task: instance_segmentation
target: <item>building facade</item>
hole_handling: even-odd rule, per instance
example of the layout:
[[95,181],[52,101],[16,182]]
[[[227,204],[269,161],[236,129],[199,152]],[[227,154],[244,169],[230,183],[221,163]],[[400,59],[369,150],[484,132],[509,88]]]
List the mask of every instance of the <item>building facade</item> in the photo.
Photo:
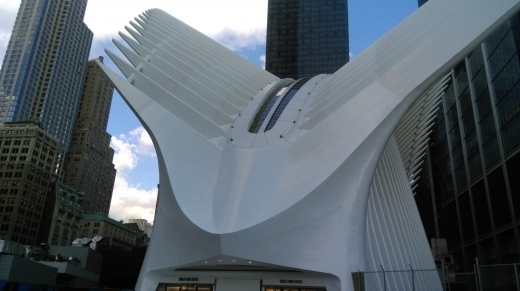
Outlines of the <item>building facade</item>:
[[315,76],[319,74],[332,74],[349,61],[348,7],[347,0],[268,0],[267,36],[266,45],[266,60],[265,69],[280,78],[292,78],[296,79]]
[[136,246],[137,234],[128,226],[107,216],[100,214],[84,214],[84,222],[82,230],[82,236],[89,237],[99,236],[110,239],[110,246],[117,246],[122,248],[128,250]]
[[94,288],[99,286],[100,276],[103,264],[103,255],[87,246],[85,247],[69,246],[60,246],[50,245],[48,252],[48,258],[38,260],[38,264],[49,266],[57,269],[57,275],[54,277],[57,282],[53,285],[81,288],[85,288],[89,287]]
[[84,195],[60,183],[51,183],[48,192],[40,228],[38,235],[38,244],[45,243],[54,246],[70,246],[74,239],[79,238],[82,224],[83,215],[82,206],[84,202]]
[[515,15],[504,23],[487,39],[453,69],[451,82],[440,106],[429,149],[430,170],[425,172],[422,189],[415,196],[429,238],[447,238],[448,254],[454,258],[456,272],[471,271],[477,257],[480,264],[494,264],[520,262],[520,241],[518,223],[520,216],[520,136],[520,65],[519,57],[520,47],[520,16]]
[[131,229],[136,235],[136,239],[135,246],[138,247],[142,247],[147,246],[149,242],[149,238],[147,234],[142,230],[139,227],[137,223],[133,222],[124,223],[124,225],[125,225]]
[[139,229],[149,236],[150,236],[152,231],[153,227],[146,219],[128,219],[128,223],[136,223]]
[[0,72],[0,123],[35,119],[39,120],[48,133],[58,140],[60,149],[64,152],[68,149],[80,100],[86,65],[93,34],[83,22],[87,0],[70,1],[66,0],[53,1],[49,0],[22,0]]
[[[111,135],[106,132],[113,92],[114,88],[110,80],[105,77],[95,61],[88,61],[87,71],[78,112],[75,121],[71,144],[65,160],[65,172],[64,183],[77,191],[84,193],[83,213],[95,213],[108,215],[111,201],[116,172],[113,162],[114,151],[110,146]],[[103,61],[101,56],[98,61]]]
[[37,123],[29,122],[19,122],[15,123],[5,123],[0,128],[0,186],[0,213],[2,217],[0,223],[0,236],[4,239],[24,244],[32,245],[40,243],[36,240],[41,224],[48,191],[51,182],[56,180],[57,176],[56,162],[59,154],[59,142],[40,127]]
[[28,258],[24,258],[24,257],[7,253],[3,253],[0,257],[0,267],[3,271],[0,275],[0,280],[4,282],[22,282],[30,286],[31,284],[40,285],[49,285],[53,286],[56,285],[56,278],[58,275],[58,269],[51,266],[46,266]]

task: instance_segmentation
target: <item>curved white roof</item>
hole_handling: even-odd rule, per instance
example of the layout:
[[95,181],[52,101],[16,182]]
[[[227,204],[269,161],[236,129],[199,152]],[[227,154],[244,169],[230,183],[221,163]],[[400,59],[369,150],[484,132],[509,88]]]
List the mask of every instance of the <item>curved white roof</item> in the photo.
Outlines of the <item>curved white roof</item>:
[[[291,267],[333,274],[345,282],[351,280],[349,273],[366,265],[367,255],[374,262],[386,256],[365,254],[365,221],[369,196],[384,195],[388,188],[377,184],[370,193],[375,174],[406,197],[419,173],[420,159],[435,108],[444,86],[443,76],[502,22],[520,9],[520,0],[432,0],[334,74],[316,76],[300,88],[287,105],[272,129],[267,130],[266,125],[282,100],[284,91],[275,99],[269,99],[282,80],[259,68],[173,17],[158,9],[146,11],[126,28],[132,37],[121,34],[131,49],[115,41],[130,63],[111,52],[107,52],[128,79],[123,79],[103,65],[99,64],[149,132],[158,153],[161,176],[159,204],[151,247],[170,249],[168,239],[175,241],[174,246],[186,249],[186,255],[162,262],[159,252],[148,255],[143,272],[197,263],[200,258],[222,255],[235,256]],[[273,101],[258,132],[250,132],[251,124],[267,99]],[[398,208],[393,206],[386,213],[370,215],[404,233],[408,231],[396,221],[387,221]],[[385,244],[380,224],[369,241],[391,250],[394,257],[404,250]],[[391,147],[382,166],[389,168],[375,171],[389,139]],[[158,278],[142,274],[139,285],[146,289],[152,282]],[[280,234],[280,241],[264,241],[261,235],[267,232]],[[398,145],[403,159],[396,158],[394,142]],[[189,243],[196,238],[205,238],[201,245]],[[393,180],[403,178],[408,190]],[[407,169],[397,171],[390,168],[400,164]],[[423,252],[413,260],[420,261],[427,257]],[[311,246],[328,246],[320,252]],[[173,228],[168,219],[175,219],[178,224]],[[424,96],[420,104],[412,107],[420,96]],[[383,206],[374,201],[375,209]]]

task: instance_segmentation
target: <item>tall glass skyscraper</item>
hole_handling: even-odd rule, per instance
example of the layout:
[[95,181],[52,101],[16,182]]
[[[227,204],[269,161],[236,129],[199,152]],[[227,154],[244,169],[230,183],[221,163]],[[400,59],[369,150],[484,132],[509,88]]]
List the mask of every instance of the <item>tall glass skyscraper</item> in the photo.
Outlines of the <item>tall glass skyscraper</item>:
[[30,119],[38,120],[47,132],[58,139],[62,152],[68,149],[83,86],[86,65],[93,35],[83,21],[87,0],[22,0],[4,59],[0,73],[0,125],[6,122],[21,121]]
[[424,171],[422,186],[417,189],[416,200],[429,238],[438,237],[447,238],[449,254],[454,257],[456,271],[472,271],[476,257],[481,264],[491,264],[520,262],[520,68],[520,15],[516,15],[507,21],[459,64],[452,70],[452,80],[448,87],[437,115],[436,126],[430,141],[430,171]]
[[347,0],[269,0],[268,5],[267,37],[266,52],[266,70],[281,78],[295,78],[311,77],[323,73],[333,73],[349,61],[348,22],[348,15]]

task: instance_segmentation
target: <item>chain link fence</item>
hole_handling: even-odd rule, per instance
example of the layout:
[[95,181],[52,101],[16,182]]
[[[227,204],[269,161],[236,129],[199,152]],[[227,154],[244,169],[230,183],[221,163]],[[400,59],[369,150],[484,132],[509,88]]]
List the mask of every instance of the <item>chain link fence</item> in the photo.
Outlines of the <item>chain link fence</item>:
[[391,271],[387,270],[367,272],[358,272],[352,273],[352,277],[355,291],[402,291],[439,290],[438,285],[439,278],[444,291],[520,291],[520,264],[479,265],[478,262],[474,266],[474,272],[456,273],[451,269],[447,268],[427,270],[411,270]]
[[355,291],[370,291],[374,290],[381,291],[410,291],[429,290],[438,282],[439,274],[438,269],[418,270],[411,269],[409,270],[390,271],[386,270],[369,272],[360,272],[352,273],[353,282]]
[[446,274],[447,276],[443,282],[444,290],[447,291],[474,291],[478,290],[477,287],[476,275],[475,272],[461,273],[456,273],[450,272]]
[[520,264],[503,264],[501,265],[483,265],[477,266],[478,288],[479,291],[520,291]]

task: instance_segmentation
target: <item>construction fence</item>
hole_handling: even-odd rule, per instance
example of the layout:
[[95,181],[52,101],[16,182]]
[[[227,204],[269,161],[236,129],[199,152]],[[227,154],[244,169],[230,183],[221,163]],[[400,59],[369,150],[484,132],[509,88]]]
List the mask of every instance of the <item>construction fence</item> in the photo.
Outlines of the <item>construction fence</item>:
[[479,265],[477,262],[473,267],[473,271],[464,273],[456,273],[447,268],[424,270],[413,270],[415,269],[393,271],[387,270],[364,272],[358,272],[352,273],[352,277],[355,291],[400,291],[439,290],[439,278],[443,291],[520,291],[520,264]]

